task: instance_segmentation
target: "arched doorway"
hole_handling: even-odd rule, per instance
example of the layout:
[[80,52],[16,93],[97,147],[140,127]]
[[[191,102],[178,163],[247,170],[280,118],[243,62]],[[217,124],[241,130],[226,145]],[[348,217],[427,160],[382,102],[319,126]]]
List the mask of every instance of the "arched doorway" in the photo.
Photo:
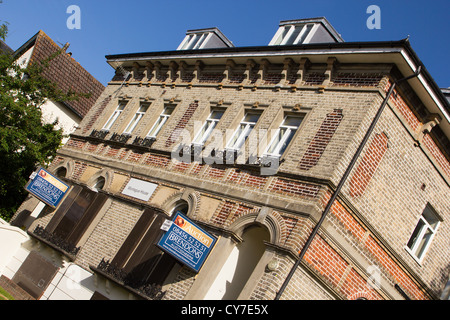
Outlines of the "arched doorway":
[[218,274],[214,282],[205,296],[205,300],[236,300],[246,284],[252,273],[265,251],[265,246],[264,241],[270,241],[270,234],[266,228],[258,225],[251,225],[244,230],[242,234],[243,241],[234,248]]

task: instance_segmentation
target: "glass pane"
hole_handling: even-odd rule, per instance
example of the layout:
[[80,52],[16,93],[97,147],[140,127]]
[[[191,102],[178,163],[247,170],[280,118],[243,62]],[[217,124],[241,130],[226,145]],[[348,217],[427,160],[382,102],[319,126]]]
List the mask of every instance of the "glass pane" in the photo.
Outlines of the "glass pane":
[[302,119],[301,117],[287,116],[285,120],[283,124],[283,125],[290,126],[294,126],[298,128],[302,121]]
[[303,27],[303,25],[299,26],[296,26],[293,33],[292,33],[290,37],[286,43],[287,45],[292,44],[294,44],[295,39],[297,38],[299,34]]
[[163,112],[162,115],[171,115],[174,110],[174,107],[166,107]]
[[289,131],[288,135],[280,148],[279,153],[278,151],[279,155],[282,155],[286,149],[293,137],[296,131],[297,130],[289,130]]
[[277,45],[279,45],[285,37],[290,28],[288,27],[284,27],[283,31],[274,44]]
[[272,143],[267,152],[268,153],[274,153],[274,152],[277,148],[280,143],[281,140],[286,131],[286,129],[284,128],[280,128],[277,132],[276,136],[273,139]]
[[430,225],[433,229],[435,229],[439,221],[438,217],[436,215],[433,211],[429,206],[427,206],[422,214],[425,219]]
[[225,113],[222,111],[215,110],[211,113],[210,118],[211,119],[220,120],[222,116]]
[[416,251],[416,256],[419,258],[421,258],[424,253],[426,247],[431,238],[432,234],[432,232],[428,227],[423,237],[420,241],[419,245]]
[[258,120],[260,116],[260,114],[258,113],[247,113],[243,121],[244,122],[249,122],[256,123]]
[[240,125],[237,129],[234,135],[229,144],[229,147],[234,148],[238,148],[238,146],[235,146],[240,136],[242,135],[245,128],[245,125],[241,124]]
[[127,133],[131,133],[131,132],[135,127],[139,121],[141,117],[140,114],[135,114],[135,115],[127,127],[124,132]]
[[424,221],[421,219],[420,219],[409,241],[408,242],[407,246],[411,249],[413,248],[416,242],[417,240],[418,242],[418,237],[421,231],[421,230],[425,225]]
[[189,207],[187,203],[184,201],[176,205],[174,209],[172,210],[172,214],[173,214],[179,211],[180,212],[183,214],[187,215]]
[[147,105],[142,105],[139,110],[138,112],[143,113],[145,113],[147,110],[149,106]]
[[313,26],[312,24],[308,24],[305,28],[305,29],[301,37],[297,43],[300,44],[302,44],[310,32]]
[[163,123],[163,121],[165,118],[160,116],[159,118],[152,128],[148,134],[148,136],[155,137],[159,131]]

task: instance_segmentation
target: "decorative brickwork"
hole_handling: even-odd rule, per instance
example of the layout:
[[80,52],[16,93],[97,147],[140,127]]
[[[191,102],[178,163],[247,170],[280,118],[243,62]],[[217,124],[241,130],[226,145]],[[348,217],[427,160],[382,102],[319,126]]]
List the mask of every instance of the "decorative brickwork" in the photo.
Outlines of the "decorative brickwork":
[[302,170],[308,170],[317,164],[324,151],[334,134],[343,118],[342,109],[335,109],[334,112],[328,114],[322,123],[315,136],[309,146],[300,162],[299,167]]
[[195,103],[191,103],[178,123],[167,140],[165,146],[167,147],[171,145],[177,140],[181,133],[182,129],[184,129],[189,121],[193,115],[198,106],[198,102],[193,102]]
[[316,197],[320,189],[320,187],[316,185],[301,183],[284,179],[278,178],[274,180],[274,181],[269,188],[270,191],[278,192],[283,194],[294,195],[309,197]]
[[95,110],[83,128],[83,134],[87,133],[90,131],[97,120],[111,100],[111,96],[108,96],[104,99],[103,99],[99,107],[95,108]]
[[353,197],[360,196],[363,194],[370,181],[383,157],[388,147],[388,138],[385,133],[375,135],[373,139],[363,157],[360,164],[356,169],[350,182],[350,193]]

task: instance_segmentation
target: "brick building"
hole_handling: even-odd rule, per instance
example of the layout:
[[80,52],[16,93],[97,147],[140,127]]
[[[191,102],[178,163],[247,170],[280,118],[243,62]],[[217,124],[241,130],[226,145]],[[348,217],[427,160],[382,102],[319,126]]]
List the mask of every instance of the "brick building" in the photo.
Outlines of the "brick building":
[[[176,51],[112,55],[105,57],[117,73],[48,169],[72,187],[60,206],[35,212],[39,200],[31,196],[23,203],[12,222],[27,229],[27,237],[3,274],[42,299],[276,299],[288,300],[317,299],[445,299],[444,289],[449,275],[450,201],[448,197],[450,179],[449,104],[407,41],[346,43],[325,18],[282,21],[269,46],[236,47],[216,28],[189,31]],[[198,273],[155,245],[164,232],[160,226],[176,212],[181,212],[199,227],[215,237],[217,242]],[[327,215],[320,221],[325,208],[350,164],[373,119],[386,97],[387,104]],[[36,219],[24,225],[21,215],[31,211]],[[422,70],[408,81],[396,82],[418,71]],[[394,82],[396,90],[387,95]],[[309,238],[317,224],[317,234]]]

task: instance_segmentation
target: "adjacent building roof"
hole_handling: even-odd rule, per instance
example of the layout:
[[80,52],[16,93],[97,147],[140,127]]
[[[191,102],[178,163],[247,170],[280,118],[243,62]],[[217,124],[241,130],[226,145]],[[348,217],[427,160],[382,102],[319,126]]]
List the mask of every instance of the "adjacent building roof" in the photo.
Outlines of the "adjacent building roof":
[[0,40],[0,53],[4,52],[8,53],[12,53],[15,51],[9,47],[4,41]]
[[[71,90],[77,93],[89,93],[92,95],[88,98],[80,98],[79,100],[63,102],[65,105],[79,116],[83,118],[96,101],[105,88],[102,84],[79,64],[76,60],[72,58],[70,53],[64,53],[59,55],[50,62],[49,67],[45,69],[44,76],[57,84],[59,88],[65,92]],[[41,30],[17,50],[13,54],[18,58],[31,49],[33,49],[29,63],[41,62],[56,52],[62,49],[46,34]]]

